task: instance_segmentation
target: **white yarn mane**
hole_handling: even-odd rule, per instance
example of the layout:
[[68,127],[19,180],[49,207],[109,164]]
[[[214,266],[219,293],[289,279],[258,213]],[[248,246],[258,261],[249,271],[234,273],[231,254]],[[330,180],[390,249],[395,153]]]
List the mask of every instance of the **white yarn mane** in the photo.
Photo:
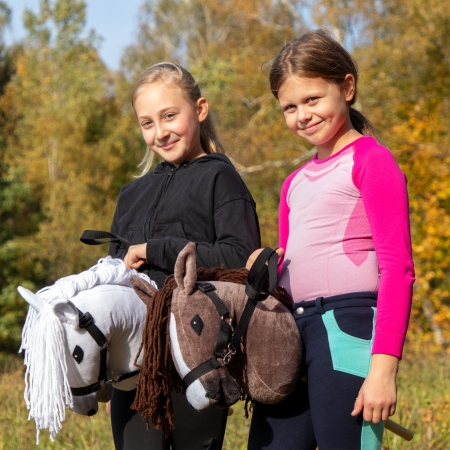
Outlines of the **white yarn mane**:
[[25,350],[24,364],[26,365],[24,398],[29,412],[28,420],[34,419],[36,423],[36,441],[38,445],[40,429],[48,428],[52,443],[62,427],[62,423],[65,419],[65,408],[73,406],[72,395],[67,376],[67,367],[65,359],[65,337],[64,328],[61,322],[54,312],[51,304],[56,301],[65,299],[69,300],[79,292],[103,284],[112,284],[132,287],[130,281],[132,276],[138,275],[150,281],[146,275],[137,273],[134,269],[128,270],[122,260],[107,257],[99,260],[97,265],[79,274],[59,279],[54,285],[42,289],[35,294],[47,302],[39,312],[30,306],[22,333],[22,342],[19,351]]

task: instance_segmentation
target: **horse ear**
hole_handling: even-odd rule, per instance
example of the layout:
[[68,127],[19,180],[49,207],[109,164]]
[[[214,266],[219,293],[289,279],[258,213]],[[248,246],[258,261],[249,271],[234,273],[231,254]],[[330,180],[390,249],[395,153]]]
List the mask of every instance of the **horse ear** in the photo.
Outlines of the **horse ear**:
[[27,289],[20,286],[17,289],[22,297],[39,313],[46,305],[52,308],[54,313],[58,317],[61,322],[67,323],[75,329],[79,328],[79,318],[77,309],[72,302],[65,300],[61,301],[57,303],[50,304],[40,297]]
[[63,300],[57,303],[52,303],[53,310],[55,314],[59,319],[62,323],[66,323],[71,326],[75,330],[79,328],[79,314],[78,310],[72,302],[67,300]]
[[175,263],[174,276],[176,283],[181,290],[185,290],[189,296],[194,290],[197,279],[196,258],[196,246],[193,242],[189,242],[179,254]]
[[138,276],[132,276],[131,279],[131,284],[135,292],[142,301],[147,305],[151,299],[158,291],[154,286],[142,278]]
[[27,303],[31,306],[38,312],[47,304],[47,302],[29,290],[21,286],[20,285],[17,289],[20,294]]

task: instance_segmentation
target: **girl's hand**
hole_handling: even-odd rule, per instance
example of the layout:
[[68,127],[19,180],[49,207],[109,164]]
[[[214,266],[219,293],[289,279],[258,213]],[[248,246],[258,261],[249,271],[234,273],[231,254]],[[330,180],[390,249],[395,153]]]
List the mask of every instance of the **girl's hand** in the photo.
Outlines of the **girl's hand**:
[[[250,255],[250,256],[247,261],[245,268],[249,270],[250,270],[252,266],[261,252],[265,249],[261,248],[256,250]],[[275,250],[279,258],[283,256],[284,254],[284,249],[280,248],[275,249]]]
[[129,269],[139,269],[146,261],[146,251],[147,243],[142,244],[133,245],[129,248],[127,253],[124,259],[125,266]]
[[386,420],[395,413],[397,397],[396,388],[396,376],[398,368],[399,359],[395,356],[383,354],[376,354],[372,356],[372,362],[370,371],[360,390],[354,405],[354,409],[350,415],[355,416],[363,412],[363,420],[374,423],[378,423],[382,420]]

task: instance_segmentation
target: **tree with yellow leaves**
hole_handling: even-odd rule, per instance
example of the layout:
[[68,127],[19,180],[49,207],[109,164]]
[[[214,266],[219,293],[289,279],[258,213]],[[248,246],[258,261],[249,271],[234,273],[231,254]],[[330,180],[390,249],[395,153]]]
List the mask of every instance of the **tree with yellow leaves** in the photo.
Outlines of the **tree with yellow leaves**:
[[449,32],[450,12],[444,3],[438,0],[428,0],[424,3],[417,0],[384,0],[372,3],[372,14],[366,14],[365,36],[370,40],[357,53],[362,74],[361,95],[364,108],[375,123],[382,137],[393,151],[408,179],[410,202],[413,249],[416,271],[416,280],[413,301],[412,326],[415,335],[429,337],[439,346],[450,344],[450,96],[450,36]]

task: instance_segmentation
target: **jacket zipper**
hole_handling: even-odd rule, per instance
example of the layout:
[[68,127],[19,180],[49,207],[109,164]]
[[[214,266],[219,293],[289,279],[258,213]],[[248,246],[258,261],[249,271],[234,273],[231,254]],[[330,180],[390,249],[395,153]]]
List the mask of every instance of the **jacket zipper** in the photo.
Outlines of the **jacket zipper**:
[[164,197],[168,187],[173,175],[176,171],[177,169],[173,167],[172,167],[167,175],[165,180],[164,183],[162,192],[157,204],[152,214],[147,218],[144,231],[145,240],[147,241],[149,238],[149,233],[150,223],[152,218],[156,213],[160,205],[162,200]]
[[[172,176],[175,171],[175,168],[171,168],[171,169],[167,175],[163,188],[163,191],[160,199],[163,197],[171,180]],[[159,201],[158,204],[159,206]]]

